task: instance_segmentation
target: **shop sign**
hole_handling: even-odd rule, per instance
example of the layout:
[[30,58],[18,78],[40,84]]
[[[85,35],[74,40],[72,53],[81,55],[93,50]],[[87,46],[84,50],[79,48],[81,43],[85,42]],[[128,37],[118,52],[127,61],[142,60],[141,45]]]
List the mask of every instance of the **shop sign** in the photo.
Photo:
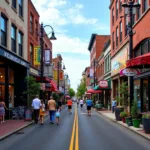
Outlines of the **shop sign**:
[[30,72],[34,74],[39,75],[38,71],[32,68],[30,68]]
[[50,51],[51,53],[50,49],[46,49],[48,50],[44,50],[45,55],[44,59],[45,57],[45,64],[50,64]]
[[131,76],[139,75],[141,73],[136,69],[124,68],[126,69],[124,69],[120,71],[120,75]]
[[40,65],[41,59],[41,50],[40,46],[36,46],[35,48],[34,46],[34,65]]
[[126,62],[128,58],[128,46],[127,46],[122,50],[113,58],[112,57],[111,70],[111,74],[114,75],[120,72],[120,70],[124,69],[125,67],[126,69]]
[[104,80],[101,80],[99,83],[99,87],[102,88],[108,88],[108,81]]
[[[58,79],[58,70],[53,70],[53,79],[56,80]],[[60,70],[59,73],[59,80],[63,80],[64,78],[64,72]]]

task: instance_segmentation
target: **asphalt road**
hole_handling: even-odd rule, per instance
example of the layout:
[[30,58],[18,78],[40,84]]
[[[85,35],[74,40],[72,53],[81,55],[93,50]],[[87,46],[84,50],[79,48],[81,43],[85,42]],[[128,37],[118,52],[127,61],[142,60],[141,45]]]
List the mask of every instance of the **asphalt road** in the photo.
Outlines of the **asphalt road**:
[[[82,112],[78,107],[78,116],[76,120],[78,120],[79,143],[75,143],[79,145],[79,150],[150,150],[150,141],[147,140],[138,135],[119,125],[115,123],[95,112],[93,112],[91,117],[87,116],[86,113],[85,106]],[[0,142],[0,150],[69,150],[72,133],[73,126],[74,122],[75,111],[73,108],[73,114],[69,115],[67,111],[67,107],[61,112],[61,121],[60,125],[55,125],[49,124],[49,118],[47,117],[43,126],[39,125],[32,125],[16,134],[15,134]],[[75,136],[78,134],[76,132]],[[73,147],[77,150],[75,146]]]

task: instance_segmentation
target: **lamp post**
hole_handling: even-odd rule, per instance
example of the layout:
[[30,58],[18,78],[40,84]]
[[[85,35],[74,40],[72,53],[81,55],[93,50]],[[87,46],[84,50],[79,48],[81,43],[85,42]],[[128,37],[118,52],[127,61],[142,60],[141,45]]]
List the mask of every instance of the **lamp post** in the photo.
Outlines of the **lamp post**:
[[[44,36],[46,36],[50,34],[51,33],[44,35],[44,28],[46,27],[50,27],[52,31],[51,34],[52,32],[51,38],[50,36],[50,40],[56,40],[55,34],[53,28],[49,25],[45,25],[44,27],[42,22],[41,24],[41,28],[39,29],[41,29],[40,40],[41,54],[41,71],[40,82],[43,83],[43,76],[44,72],[43,74],[44,70],[43,67],[44,69],[44,62],[43,62],[44,60],[43,56],[44,57],[43,51],[44,53],[44,45],[43,47],[44,43],[43,45],[44,41],[43,40]],[[43,96],[43,92],[41,89],[41,98],[45,97]]]
[[[130,21],[128,25],[128,29],[129,41],[129,59],[132,59],[133,57],[133,52],[132,54],[133,46],[133,34],[134,36],[132,25],[133,27],[133,8],[137,8],[141,6],[140,5],[139,3],[135,3],[134,0],[128,0],[127,3],[123,3],[122,6],[122,7],[127,8],[128,8],[129,13]],[[130,84],[130,111],[131,113],[132,100],[133,102],[134,96],[134,89],[133,76],[131,76],[130,78],[129,76]]]

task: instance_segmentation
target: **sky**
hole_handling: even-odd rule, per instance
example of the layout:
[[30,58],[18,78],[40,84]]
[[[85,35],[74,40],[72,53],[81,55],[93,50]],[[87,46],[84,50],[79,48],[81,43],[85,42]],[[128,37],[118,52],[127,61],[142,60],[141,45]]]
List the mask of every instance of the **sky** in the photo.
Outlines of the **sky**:
[[[32,0],[32,1],[40,16],[40,22],[43,22],[44,25],[51,25],[54,29],[57,40],[56,41],[52,41],[53,45],[53,57],[57,56],[57,54],[61,54],[66,68],[65,72],[68,73],[70,79],[71,87],[76,91],[77,87],[80,83],[84,69],[90,65],[90,52],[88,51],[88,47],[91,36],[93,33],[105,35],[103,34],[110,34],[110,19],[109,8],[110,0]],[[49,33],[48,28],[46,28],[47,33]]]

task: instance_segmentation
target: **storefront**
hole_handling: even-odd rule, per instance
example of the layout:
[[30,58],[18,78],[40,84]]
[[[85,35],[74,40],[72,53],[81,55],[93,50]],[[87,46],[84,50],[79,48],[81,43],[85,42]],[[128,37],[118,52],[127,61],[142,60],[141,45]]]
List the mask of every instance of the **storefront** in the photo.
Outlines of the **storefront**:
[[111,78],[112,82],[111,80],[112,88],[112,95],[111,93],[112,98],[117,98],[115,97],[119,96],[118,90],[117,89],[121,83],[126,82],[128,83],[128,77],[126,76],[120,76],[120,71],[125,68],[126,68],[126,62],[128,59],[128,43],[112,58],[111,63]]
[[28,74],[29,67],[29,63],[16,55],[7,50],[3,49],[5,48],[0,47],[0,99],[4,100],[6,104],[7,107],[15,107],[19,105],[26,105],[27,102],[25,98],[24,100],[23,91],[27,90],[26,89],[26,84],[24,81],[25,78]]

